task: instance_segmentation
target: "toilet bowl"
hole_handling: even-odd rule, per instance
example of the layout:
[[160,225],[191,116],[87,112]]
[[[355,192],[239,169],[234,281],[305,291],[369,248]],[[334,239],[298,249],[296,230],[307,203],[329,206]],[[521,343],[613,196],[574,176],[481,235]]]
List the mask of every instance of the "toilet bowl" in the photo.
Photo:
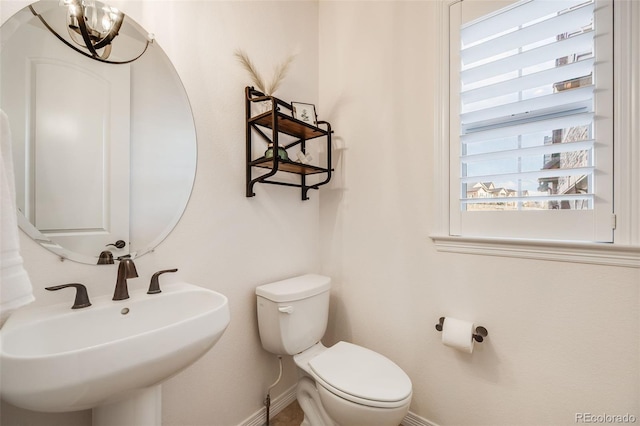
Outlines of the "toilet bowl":
[[386,357],[369,349],[347,342],[340,342],[327,348],[319,341],[326,329],[329,302],[330,278],[318,275],[310,274],[256,287],[260,339],[264,348],[270,352],[281,355],[292,355],[299,372],[297,399],[305,414],[304,426],[397,426],[408,412],[412,394],[412,385],[410,379],[402,369]]
[[320,343],[309,349],[294,356],[294,362],[304,374],[302,378],[312,379],[321,405],[335,424],[353,426],[373,426],[398,425],[409,410],[412,394],[411,381],[403,370],[386,357],[363,347],[346,342],[339,342],[328,349]]

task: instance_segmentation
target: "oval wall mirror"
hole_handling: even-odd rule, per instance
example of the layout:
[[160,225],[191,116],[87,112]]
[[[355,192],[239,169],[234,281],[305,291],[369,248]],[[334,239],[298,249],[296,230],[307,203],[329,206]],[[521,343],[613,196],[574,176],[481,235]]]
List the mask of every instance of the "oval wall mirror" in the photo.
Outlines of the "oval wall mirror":
[[[69,37],[69,8],[63,2],[43,0],[21,10],[4,23],[0,29],[0,107],[8,117],[11,134],[18,215],[21,229],[44,247],[67,259],[89,264],[96,264],[102,252],[108,250],[114,258],[126,255],[138,257],[153,250],[172,230],[178,222],[188,202],[194,182],[197,152],[195,127],[189,101],[180,79],[170,60],[148,33],[128,16],[122,15],[121,25],[106,55],[103,47],[98,58],[80,52],[84,47],[71,46],[83,37]],[[86,22],[101,25],[88,10]],[[62,42],[60,36],[71,41]]]

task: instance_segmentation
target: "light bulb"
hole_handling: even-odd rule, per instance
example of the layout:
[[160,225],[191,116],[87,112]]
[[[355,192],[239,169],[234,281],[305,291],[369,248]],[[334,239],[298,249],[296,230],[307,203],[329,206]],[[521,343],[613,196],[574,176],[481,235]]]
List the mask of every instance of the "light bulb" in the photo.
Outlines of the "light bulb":
[[108,32],[111,28],[113,23],[108,13],[104,13],[102,17],[102,27],[105,32]]

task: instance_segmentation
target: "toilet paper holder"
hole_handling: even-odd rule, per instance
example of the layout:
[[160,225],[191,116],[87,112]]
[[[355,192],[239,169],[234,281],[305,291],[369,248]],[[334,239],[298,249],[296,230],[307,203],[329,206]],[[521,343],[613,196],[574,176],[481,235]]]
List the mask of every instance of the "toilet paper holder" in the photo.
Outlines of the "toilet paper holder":
[[[485,327],[481,326],[477,326],[479,327],[476,327],[475,332],[472,336],[472,337],[475,341],[479,343],[483,342],[484,338],[488,336],[488,331]],[[445,319],[445,317],[440,317],[439,319],[439,323],[435,325],[436,330],[440,332],[443,330],[443,326]]]

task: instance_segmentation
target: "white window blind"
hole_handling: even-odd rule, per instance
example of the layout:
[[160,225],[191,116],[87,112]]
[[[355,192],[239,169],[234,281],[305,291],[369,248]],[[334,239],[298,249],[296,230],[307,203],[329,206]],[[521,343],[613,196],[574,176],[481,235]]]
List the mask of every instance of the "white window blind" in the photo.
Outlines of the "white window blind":
[[451,6],[451,93],[450,132],[452,147],[452,195],[452,233],[460,235],[500,236],[591,241],[612,241],[612,56],[612,4],[605,0],[528,0],[518,2],[465,23],[463,18],[473,14],[463,8],[473,8],[473,1],[461,1]]

